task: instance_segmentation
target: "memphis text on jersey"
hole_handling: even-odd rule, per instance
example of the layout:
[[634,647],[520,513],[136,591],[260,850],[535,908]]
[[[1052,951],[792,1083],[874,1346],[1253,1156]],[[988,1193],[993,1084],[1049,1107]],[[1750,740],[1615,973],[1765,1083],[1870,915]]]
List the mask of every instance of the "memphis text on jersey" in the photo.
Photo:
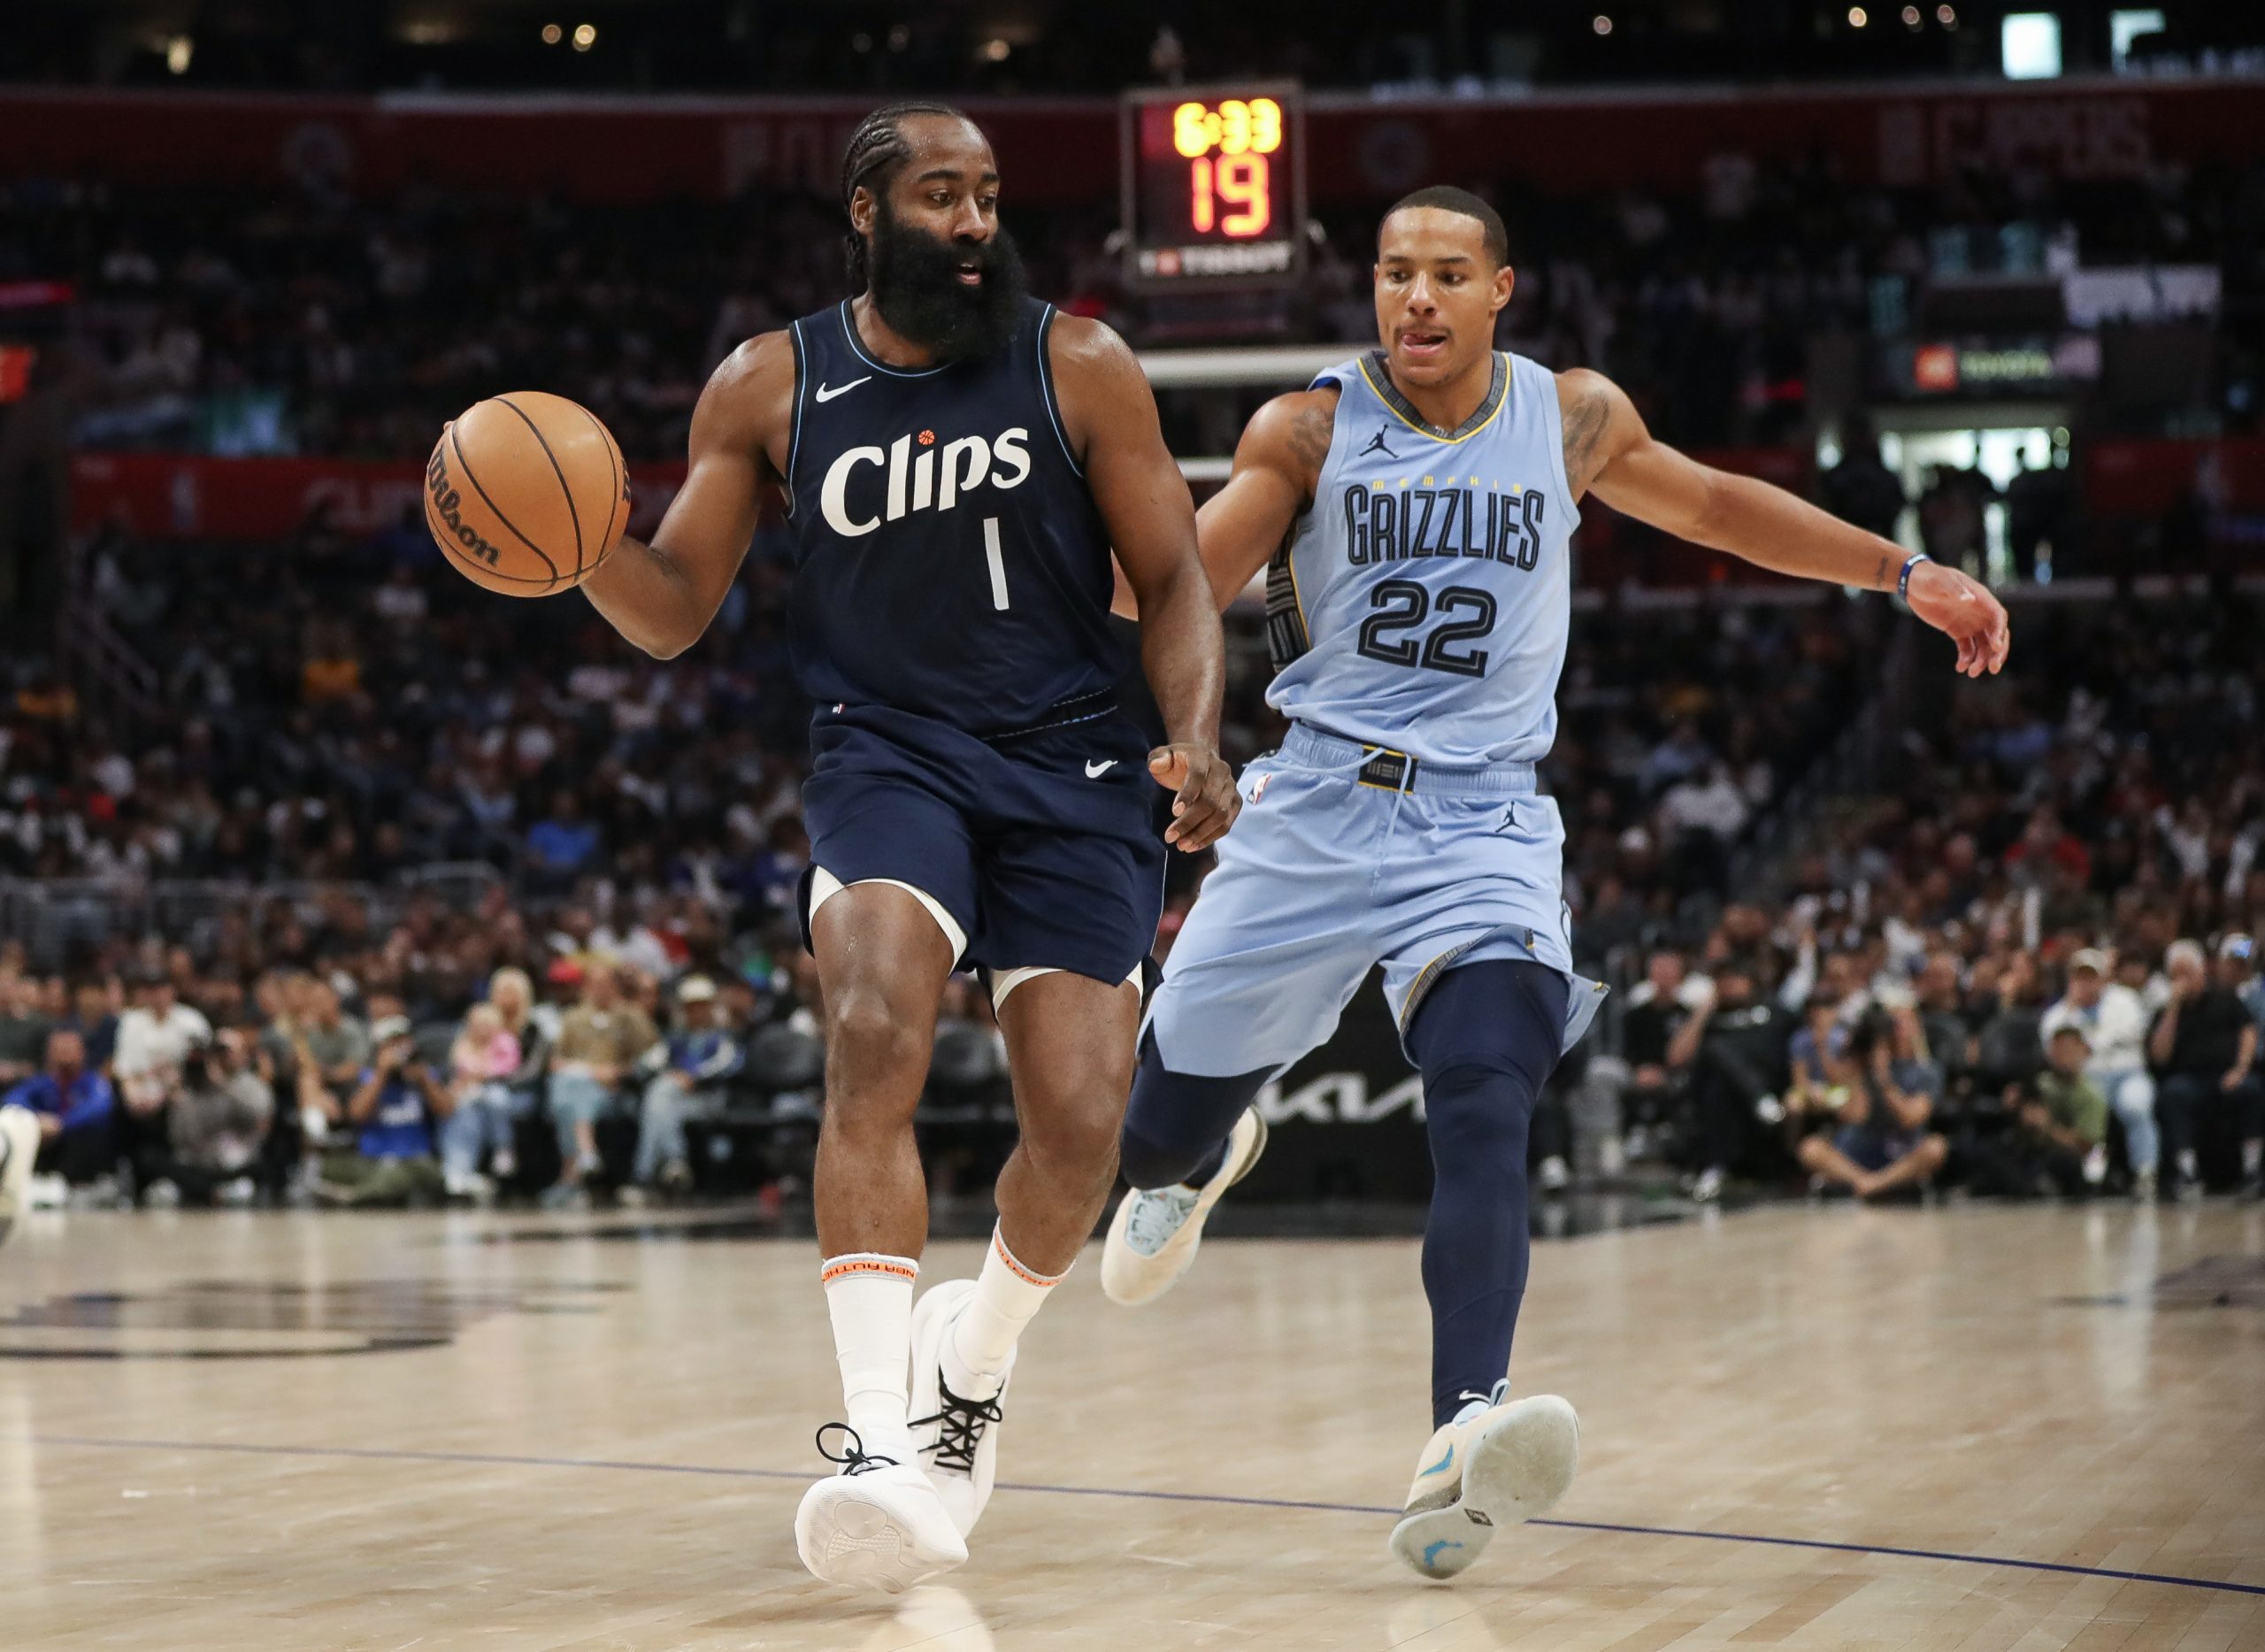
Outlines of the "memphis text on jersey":
[[1421,488],[1355,482],[1343,487],[1341,503],[1347,563],[1355,567],[1422,557],[1486,558],[1531,572],[1539,562],[1546,497],[1541,489],[1519,488],[1509,493],[1480,490],[1473,486],[1435,486],[1427,475]]
[[[1018,488],[1031,474],[1027,427],[1017,426],[990,438],[972,434],[946,442],[939,449],[934,430],[898,436],[887,449],[872,445],[851,447],[834,458],[823,477],[820,511],[827,526],[842,537],[859,537],[916,511],[954,510],[963,496],[984,486],[1002,491]],[[869,465],[875,473],[860,474]]]

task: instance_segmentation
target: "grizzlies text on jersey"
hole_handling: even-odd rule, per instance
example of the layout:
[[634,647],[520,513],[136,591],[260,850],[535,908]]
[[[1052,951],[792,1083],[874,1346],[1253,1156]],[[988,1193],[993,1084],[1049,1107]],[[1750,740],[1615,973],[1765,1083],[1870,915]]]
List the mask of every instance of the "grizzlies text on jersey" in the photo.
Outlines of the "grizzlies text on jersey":
[[995,357],[916,370],[887,367],[864,352],[848,303],[793,324],[798,373],[787,476],[796,571],[791,611],[794,660],[802,688],[813,702],[894,707],[984,735],[1035,727],[1080,700],[1107,693],[1125,665],[1106,622],[1113,588],[1109,540],[1061,428],[1047,352],[1055,308],[1032,298],[1007,350]]
[[1564,473],[1555,378],[1532,361],[1496,353],[1488,395],[1458,430],[1432,429],[1392,382],[1379,351],[1321,375],[1340,393],[1313,502],[1274,557],[1268,573],[1269,638],[1278,671],[1268,697],[1294,723],[1279,749],[1243,771],[1244,808],[1171,952],[1148,1025],[1171,1072],[1218,1078],[1284,1067],[1327,1039],[1353,994],[1376,967],[1403,1035],[1432,985],[1455,966],[1493,960],[1539,962],[1569,980],[1562,1041],[1569,1048],[1594,1018],[1602,989],[1573,973],[1570,917],[1562,895],[1563,825],[1555,800],[1538,790],[1535,764],[1550,748],[1570,621],[1570,536],[1578,514]]
[[1554,374],[1526,358],[1496,352],[1490,393],[1459,431],[1433,430],[1394,385],[1381,350],[1324,372],[1312,387],[1339,388],[1332,442],[1310,509],[1271,565],[1267,580],[1270,637],[1278,672],[1268,698],[1285,716],[1432,762],[1455,765],[1537,760],[1549,750],[1555,727],[1555,695],[1567,644],[1570,607],[1570,536],[1579,517],[1563,472],[1561,420]]

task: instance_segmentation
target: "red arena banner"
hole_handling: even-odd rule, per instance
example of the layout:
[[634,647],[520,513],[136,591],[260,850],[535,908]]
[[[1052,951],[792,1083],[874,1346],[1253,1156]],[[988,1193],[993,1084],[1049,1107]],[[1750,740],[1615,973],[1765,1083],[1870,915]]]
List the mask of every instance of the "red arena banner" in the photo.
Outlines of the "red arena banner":
[[[2154,166],[2265,157],[2265,99],[2243,81],[2091,79],[2018,85],[1988,82],[1872,83],[1819,89],[1534,93],[1515,99],[1381,99],[1358,94],[1317,94],[1307,103],[1309,192],[1317,203],[1374,203],[1427,182],[1526,177],[1556,188],[1694,184],[1729,158],[1826,158],[1852,181],[1916,186],[1973,165],[2000,173],[2018,164],[2074,178],[2138,177]],[[320,179],[378,192],[424,175],[468,187],[559,190],[598,200],[725,196],[755,184],[833,193],[843,141],[870,105],[864,100],[407,94],[360,97],[0,89],[0,150],[12,170],[157,184]],[[1117,196],[1117,116],[1114,99],[974,99],[965,106],[990,132],[1014,200],[1046,205],[1111,204]]]
[[[219,457],[150,453],[86,453],[73,460],[73,525],[79,533],[114,520],[139,539],[278,542],[318,523],[350,536],[373,534],[408,520],[421,525],[424,471],[418,464],[275,457]],[[685,464],[680,462],[636,465],[633,469],[631,532],[649,532],[684,479]]]

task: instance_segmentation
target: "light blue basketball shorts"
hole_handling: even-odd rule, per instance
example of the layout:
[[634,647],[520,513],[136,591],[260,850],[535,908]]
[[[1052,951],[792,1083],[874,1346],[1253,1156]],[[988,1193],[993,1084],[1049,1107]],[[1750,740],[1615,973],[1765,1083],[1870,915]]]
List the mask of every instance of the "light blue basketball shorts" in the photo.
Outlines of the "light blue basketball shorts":
[[1566,975],[1571,988],[1561,1054],[1584,1034],[1607,989],[1574,973],[1562,887],[1562,824],[1554,799],[1536,793],[1530,763],[1454,770],[1420,763],[1408,782],[1409,759],[1295,723],[1279,751],[1248,765],[1240,782],[1245,804],[1171,950],[1148,1017],[1165,1065],[1172,1072],[1217,1078],[1286,1066],[1325,1041],[1371,967],[1383,965],[1386,993],[1404,1041],[1427,988],[1451,965],[1486,959],[1533,959]]

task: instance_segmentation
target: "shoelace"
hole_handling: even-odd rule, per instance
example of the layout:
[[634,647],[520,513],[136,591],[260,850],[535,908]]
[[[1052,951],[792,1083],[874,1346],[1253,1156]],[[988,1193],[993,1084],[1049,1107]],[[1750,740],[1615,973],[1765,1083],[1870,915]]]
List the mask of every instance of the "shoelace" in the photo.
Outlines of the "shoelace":
[[939,1377],[940,1409],[935,1414],[911,1422],[915,1429],[935,1424],[940,1427],[940,1440],[935,1450],[935,1468],[973,1475],[975,1456],[987,1426],[1003,1420],[998,1398],[979,1401],[956,1396]]
[[1144,1256],[1154,1256],[1179,1228],[1194,1208],[1200,1195],[1196,1192],[1169,1189],[1134,1194],[1135,1202],[1128,1223],[1127,1236],[1132,1248]]
[[[844,1475],[852,1476],[886,1467],[898,1465],[893,1457],[865,1453],[860,1437],[854,1428],[845,1423],[829,1423],[819,1427],[815,1435],[815,1444],[821,1456],[830,1462],[841,1464]],[[837,1430],[844,1435],[847,1442],[841,1454],[838,1455],[828,1449],[825,1442],[828,1432]]]

